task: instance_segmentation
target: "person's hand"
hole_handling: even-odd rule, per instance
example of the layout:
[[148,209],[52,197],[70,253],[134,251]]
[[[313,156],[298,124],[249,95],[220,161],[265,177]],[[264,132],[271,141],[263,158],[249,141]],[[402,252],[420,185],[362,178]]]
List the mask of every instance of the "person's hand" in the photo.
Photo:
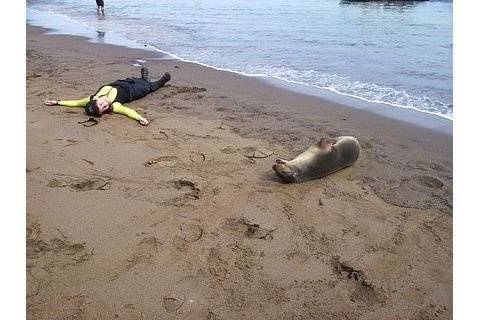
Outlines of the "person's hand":
[[149,124],[149,120],[146,120],[148,119],[142,117],[142,118],[139,119],[140,124],[146,126]]
[[46,99],[45,101],[44,99],[44,104],[50,106],[58,105],[58,100],[52,100]]

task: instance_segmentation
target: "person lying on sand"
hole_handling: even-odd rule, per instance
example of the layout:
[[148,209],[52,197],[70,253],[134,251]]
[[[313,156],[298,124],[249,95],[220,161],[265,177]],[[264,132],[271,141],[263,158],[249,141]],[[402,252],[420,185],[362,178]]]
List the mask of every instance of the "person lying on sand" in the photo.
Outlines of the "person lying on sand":
[[139,121],[140,125],[149,125],[149,120],[143,117],[134,110],[130,108],[123,106],[123,104],[137,100],[157,90],[165,85],[171,78],[170,74],[167,72],[157,81],[149,82],[148,75],[148,69],[142,66],[141,71],[141,78],[128,78],[116,81],[107,85],[100,87],[97,92],[93,95],[80,100],[44,100],[45,105],[59,105],[69,107],[84,107],[87,115],[97,117],[101,117],[103,113],[107,113],[111,112],[125,115],[135,120]]

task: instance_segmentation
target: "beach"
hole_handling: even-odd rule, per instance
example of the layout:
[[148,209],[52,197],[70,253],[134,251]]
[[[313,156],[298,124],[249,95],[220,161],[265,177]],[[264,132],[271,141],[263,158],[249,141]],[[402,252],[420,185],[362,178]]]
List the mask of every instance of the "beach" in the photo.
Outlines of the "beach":
[[[26,114],[27,152],[27,267],[27,319],[452,319],[452,136],[447,132],[427,128],[276,87],[258,79],[167,58],[156,52],[88,42],[80,37],[44,34],[45,29],[27,26]],[[153,121],[146,128],[122,115],[104,115],[96,126],[86,127],[77,122],[88,119],[81,108],[42,105],[44,99],[80,99],[92,94],[103,84],[131,76],[139,76],[138,59],[149,67],[151,79],[170,71],[172,79],[163,89],[128,105]],[[321,138],[344,135],[356,135],[363,150],[356,164],[327,177],[298,184],[283,184],[271,168],[277,158],[291,159]]]

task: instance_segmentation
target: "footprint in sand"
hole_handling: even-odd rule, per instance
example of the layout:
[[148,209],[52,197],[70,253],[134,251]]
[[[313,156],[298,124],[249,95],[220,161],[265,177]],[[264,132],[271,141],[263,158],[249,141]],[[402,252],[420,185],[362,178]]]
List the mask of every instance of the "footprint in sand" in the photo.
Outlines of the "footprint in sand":
[[228,146],[220,150],[222,153],[229,154],[233,154],[237,152],[237,151],[234,147],[230,146]]
[[268,228],[259,224],[254,223],[243,217],[238,218],[227,218],[222,227],[223,229],[233,231],[238,234],[248,238],[257,239],[269,240],[273,239],[273,233],[275,230],[275,228]]
[[[66,139],[58,138],[51,141],[60,142],[66,142],[63,147],[66,147],[78,144],[79,142],[78,140],[72,139]],[[47,141],[46,141],[45,144],[49,142]]]
[[149,236],[142,239],[137,245],[133,253],[130,254],[126,259],[122,261],[120,266],[117,266],[109,276],[109,281],[114,281],[118,279],[122,274],[126,273],[137,265],[140,264],[149,264],[153,263],[156,255],[159,249],[162,244],[157,238],[153,236]]
[[34,167],[34,168],[27,166],[26,170],[24,170],[28,173],[30,173],[39,169],[41,168],[39,167]]
[[373,305],[385,302],[386,300],[386,295],[383,289],[373,286],[370,281],[367,280],[364,272],[351,266],[346,262],[340,261],[339,257],[335,256],[332,260],[333,271],[339,280],[348,282],[352,287],[352,292],[350,296],[351,301],[368,305]]
[[393,180],[388,182],[376,181],[374,179],[373,183],[369,183],[372,191],[384,201],[388,203],[399,207],[424,209],[437,208],[448,212],[451,207],[451,200],[444,187],[444,183],[440,180],[434,177],[426,175],[419,175],[421,176],[405,177],[398,181]]
[[109,181],[104,179],[99,178],[81,179],[75,179],[70,177],[66,177],[62,179],[53,178],[48,182],[47,186],[53,188],[68,187],[75,191],[80,191],[101,190],[108,190],[111,186]]
[[177,179],[172,181],[174,188],[180,191],[184,192],[183,198],[188,198],[192,199],[197,200],[200,198],[200,188],[197,187],[196,183],[191,181],[187,179]]
[[30,223],[27,228],[27,232],[26,251],[28,260],[38,259],[44,256],[47,252],[51,252],[55,254],[59,257],[65,258],[65,265],[71,264],[71,262],[80,263],[89,259],[93,254],[93,252],[87,252],[84,243],[74,243],[70,241],[59,231],[62,235],[63,239],[57,238],[53,238],[49,240],[40,240],[41,229],[39,224],[35,223]]
[[206,161],[206,155],[204,153],[198,152],[192,152],[189,156],[191,162],[194,163],[201,163]]
[[44,269],[36,266],[27,267],[26,278],[27,276],[26,292],[26,296],[27,300],[36,297],[42,289],[47,287],[50,284],[51,280],[50,274]]
[[206,90],[205,88],[201,87],[188,87],[184,86],[186,87],[177,87],[177,93],[194,93],[205,92]]
[[157,240],[155,236],[151,236],[142,239],[137,246],[136,250],[127,260],[129,266],[128,270],[135,265],[141,263],[145,263],[152,262],[155,255],[158,249],[161,244],[161,242]]
[[175,312],[181,308],[185,302],[185,296],[172,295],[168,295],[163,297],[163,305],[167,313],[171,313]]
[[[29,307],[27,307],[27,319],[85,319],[87,306],[91,303],[89,300],[89,295],[81,294],[70,296],[62,296],[59,294],[53,299],[47,300],[40,303],[33,304]],[[51,311],[55,309],[55,317],[52,317]]]
[[41,75],[36,73],[31,74],[27,75],[26,74],[26,79],[29,80],[35,79],[41,77]]
[[290,251],[286,254],[286,258],[291,261],[293,261],[299,264],[303,264],[305,262],[309,259],[309,255],[305,252],[300,250],[292,250],[294,251]]
[[40,239],[39,238],[41,233],[41,229],[39,224],[35,223],[30,223],[26,229],[27,240],[26,251],[27,259],[34,259],[42,257],[47,252],[51,250],[49,243]]
[[180,86],[176,86],[168,85],[170,86],[166,86],[163,94],[163,98],[169,98],[175,96],[179,94],[185,94],[189,97],[194,94],[197,94],[201,92],[205,92],[207,90],[204,88],[194,87]]
[[435,189],[438,189],[444,186],[443,182],[438,179],[434,177],[423,175],[425,176],[416,176],[414,179],[420,184],[427,187]]
[[429,168],[441,173],[444,173],[449,170],[443,165],[439,163],[430,161],[424,161],[420,160],[416,161],[414,160],[409,162],[408,161],[407,166],[410,168],[425,171],[429,169]]
[[77,182],[74,183],[69,186],[76,191],[80,191],[99,190],[107,190],[110,188],[110,184],[108,181],[97,179],[92,179],[88,180],[85,180]]
[[184,250],[187,244],[195,242],[199,240],[203,235],[203,228],[197,224],[191,223],[183,223],[180,227],[180,232],[175,237],[173,241],[175,247],[179,250]]
[[178,160],[179,159],[175,156],[162,156],[157,158],[151,159],[145,162],[144,165],[146,167],[151,167],[157,164],[163,166],[170,167],[175,166]]

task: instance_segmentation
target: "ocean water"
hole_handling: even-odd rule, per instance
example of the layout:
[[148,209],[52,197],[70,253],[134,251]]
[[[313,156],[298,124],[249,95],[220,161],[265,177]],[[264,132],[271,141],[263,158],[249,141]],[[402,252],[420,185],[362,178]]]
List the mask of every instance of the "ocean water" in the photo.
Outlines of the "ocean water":
[[96,1],[74,0],[27,0],[27,21],[32,24],[53,28],[65,33],[91,36],[95,33],[100,41],[123,42],[133,46],[147,45],[176,58],[242,74],[278,79],[323,90],[361,102],[370,102],[396,108],[414,109],[453,120],[452,67],[452,1],[391,1],[357,2],[341,0],[201,0],[185,1],[163,0],[105,0],[106,19],[96,17]]

